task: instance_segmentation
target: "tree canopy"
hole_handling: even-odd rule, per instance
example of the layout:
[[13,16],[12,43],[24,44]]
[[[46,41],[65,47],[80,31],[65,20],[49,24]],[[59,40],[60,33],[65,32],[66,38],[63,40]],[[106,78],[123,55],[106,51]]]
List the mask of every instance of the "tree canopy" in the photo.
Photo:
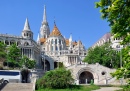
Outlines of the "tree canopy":
[[6,53],[7,55],[6,49],[6,45],[2,42],[0,42],[0,61],[2,64],[3,66],[3,63],[6,59]]
[[21,64],[20,62],[21,66],[25,65],[24,66],[30,69],[34,68],[36,64],[35,60],[32,60],[27,57],[28,56],[23,56],[22,60],[21,58]]
[[13,67],[17,66],[21,66],[19,64],[22,57],[20,52],[21,52],[19,48],[18,48],[16,44],[12,44],[10,47],[9,45],[7,57],[7,62],[13,65],[9,65]]
[[[96,3],[96,7],[98,8],[99,7],[101,8],[100,12],[102,13],[102,18],[104,19],[108,19],[106,20],[110,23],[109,26],[110,24],[112,34],[116,37],[122,38],[122,44],[126,45],[128,46],[124,48],[123,55],[122,54],[123,58],[123,67],[118,69],[117,70],[114,74],[113,72],[113,76],[116,76],[118,78],[122,78],[122,77],[126,78],[130,78],[129,73],[130,75],[130,51],[129,53],[130,49],[130,48],[128,44],[130,43],[130,0],[100,0],[100,1]],[[128,83],[130,84],[130,79]]]
[[57,89],[66,88],[74,82],[73,78],[72,77],[71,73],[68,69],[67,71],[66,68],[57,68],[59,69],[52,70],[48,72],[46,72],[44,76],[38,80],[36,84],[38,89],[45,88],[52,88]]
[[86,62],[90,63],[90,64],[94,63],[98,63],[107,67],[108,67],[112,68],[110,67],[118,68],[119,66],[119,61],[120,63],[119,59],[120,61],[119,57],[119,53],[111,48],[110,45],[110,43],[106,43],[100,46],[96,46],[95,48],[90,48],[88,49],[88,53],[84,60]]
[[130,0],[100,0],[100,1],[96,3],[96,7],[98,8],[99,7],[101,8],[100,12],[102,13],[102,17],[103,19],[107,19],[107,21],[111,24],[109,24],[111,27],[111,31],[115,36],[116,37],[123,38],[123,40],[122,44],[126,44],[130,42],[130,33],[129,35],[130,31]]

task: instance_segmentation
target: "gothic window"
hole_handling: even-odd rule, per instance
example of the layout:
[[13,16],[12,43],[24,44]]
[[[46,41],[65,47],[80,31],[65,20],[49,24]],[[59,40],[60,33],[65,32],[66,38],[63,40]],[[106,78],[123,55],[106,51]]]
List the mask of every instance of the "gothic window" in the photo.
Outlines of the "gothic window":
[[31,33],[30,36],[31,38]]
[[59,38],[59,44],[61,44],[61,40]]
[[53,44],[53,38],[51,41],[51,44]]
[[60,50],[62,50],[62,47],[60,45]]
[[56,45],[55,48],[56,52],[58,49],[58,47]]
[[19,40],[17,43],[17,46],[21,45],[21,42]]
[[57,44],[57,39],[55,39],[55,44]]
[[30,44],[27,42],[24,43],[25,47],[26,46]]
[[28,32],[27,35],[28,37]]

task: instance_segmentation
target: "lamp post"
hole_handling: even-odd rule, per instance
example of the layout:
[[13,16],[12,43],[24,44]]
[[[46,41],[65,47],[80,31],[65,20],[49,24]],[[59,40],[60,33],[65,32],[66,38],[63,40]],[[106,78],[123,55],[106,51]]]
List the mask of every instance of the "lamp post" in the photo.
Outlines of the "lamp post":
[[[122,52],[123,46],[121,46],[118,48],[120,51],[120,68],[122,68]],[[120,82],[122,86],[123,83],[123,78],[120,78]]]

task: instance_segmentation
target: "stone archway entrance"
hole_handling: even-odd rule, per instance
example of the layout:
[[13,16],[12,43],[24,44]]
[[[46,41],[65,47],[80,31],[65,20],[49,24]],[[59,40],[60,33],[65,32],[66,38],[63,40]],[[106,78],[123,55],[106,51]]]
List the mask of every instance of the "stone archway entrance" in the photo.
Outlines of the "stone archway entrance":
[[[79,76],[79,84],[90,84],[92,79],[93,80],[94,80],[93,74],[92,73],[88,71],[86,71],[82,72]],[[93,81],[93,82],[94,82],[95,81]]]
[[[50,69],[50,64],[48,60],[44,60],[46,61],[42,61],[42,67],[44,71],[49,71]],[[44,64],[44,62],[45,62],[45,63]]]

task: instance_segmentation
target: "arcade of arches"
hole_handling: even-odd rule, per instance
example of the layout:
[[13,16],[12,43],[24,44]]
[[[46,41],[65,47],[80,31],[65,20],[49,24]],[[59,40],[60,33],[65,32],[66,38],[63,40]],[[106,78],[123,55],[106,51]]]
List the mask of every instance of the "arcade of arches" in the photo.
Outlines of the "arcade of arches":
[[79,76],[79,84],[90,84],[92,79],[93,81],[94,79],[93,74],[88,71],[86,71],[82,72]]

